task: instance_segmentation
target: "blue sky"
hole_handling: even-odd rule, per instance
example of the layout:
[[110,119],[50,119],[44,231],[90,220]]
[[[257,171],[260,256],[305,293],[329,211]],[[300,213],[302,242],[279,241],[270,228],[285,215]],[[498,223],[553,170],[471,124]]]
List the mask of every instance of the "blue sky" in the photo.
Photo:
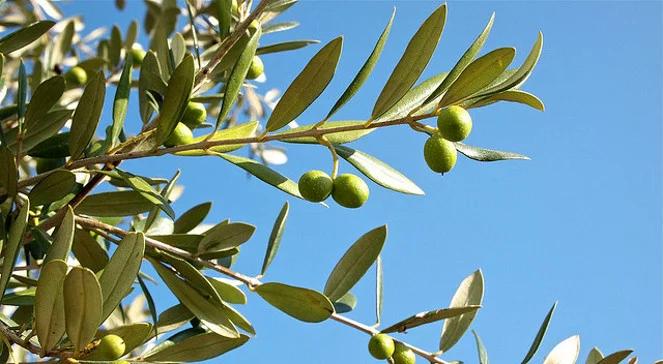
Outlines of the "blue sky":
[[[371,184],[371,197],[365,208],[350,210],[333,205],[328,209],[292,199],[215,158],[186,159],[173,157],[130,162],[124,168],[147,175],[171,176],[179,167],[186,194],[174,205],[179,212],[206,200],[214,201],[210,224],[226,218],[254,223],[259,227],[252,241],[246,245],[235,268],[250,275],[258,272],[272,223],[285,199],[291,202],[291,213],[280,252],[265,279],[321,289],[336,261],[357,236],[387,222],[390,231],[384,253],[385,285],[384,320],[387,324],[423,310],[446,307],[460,280],[479,267],[487,279],[484,304],[473,326],[482,337],[493,363],[507,363],[522,359],[551,303],[560,302],[537,362],[561,339],[580,333],[583,359],[594,344],[606,353],[633,347],[644,364],[663,357],[661,211],[661,154],[662,6],[660,2],[451,2],[442,40],[425,76],[450,69],[495,10],[496,20],[486,49],[512,45],[518,49],[516,64],[520,64],[540,29],[545,35],[543,56],[525,89],[539,95],[547,105],[545,114],[515,104],[501,104],[473,111],[474,129],[467,143],[528,154],[533,160],[483,164],[462,158],[453,172],[442,177],[427,170],[422,154],[424,137],[404,127],[380,130],[353,145],[395,166],[427,192],[425,197],[404,196]],[[283,35],[266,35],[261,43],[296,38],[316,38],[325,42],[342,33],[346,40],[337,75],[325,93],[299,120],[312,123],[325,114],[362,64],[395,5],[398,10],[388,45],[370,81],[336,117],[347,120],[368,117],[374,101],[413,32],[439,3],[431,1],[304,1],[285,13],[283,19],[301,21],[302,27]],[[257,328],[258,335],[242,348],[225,356],[225,363],[373,363],[366,350],[367,337],[332,322],[314,325],[300,323],[270,308],[253,294],[243,311]],[[114,13],[111,1],[64,3],[66,11],[81,12],[90,26],[126,24],[134,17],[142,18],[142,2],[130,2],[124,13]],[[284,90],[318,46],[290,53],[263,57],[268,81],[259,86],[262,91],[275,86]],[[277,169],[295,179],[309,168],[329,168],[328,154],[321,146],[286,146],[291,161]],[[371,274],[354,289],[360,303],[351,318],[373,323],[373,283]],[[440,324],[411,330],[404,339],[434,351],[439,340]],[[477,362],[473,339],[468,334],[445,358]],[[175,301],[160,289],[158,304],[162,310]],[[341,171],[351,171],[353,167],[343,164]],[[110,120],[110,107],[103,120]]]

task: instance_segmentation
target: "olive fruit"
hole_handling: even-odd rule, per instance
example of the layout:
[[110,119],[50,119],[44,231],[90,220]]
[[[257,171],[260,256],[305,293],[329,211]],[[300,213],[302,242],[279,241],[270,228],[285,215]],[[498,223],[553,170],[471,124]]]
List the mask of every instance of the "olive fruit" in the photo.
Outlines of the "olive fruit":
[[254,56],[253,58],[246,77],[248,79],[255,79],[262,75],[264,71],[264,65],[262,61],[258,56]]
[[340,205],[347,208],[357,208],[362,206],[367,200],[369,196],[369,189],[366,183],[360,178],[352,174],[341,174],[334,180],[332,194],[333,199]]
[[205,123],[207,116],[207,112],[205,107],[202,103],[194,102],[188,102],[187,106],[183,115],[181,122],[190,128],[193,129]]
[[393,354],[392,359],[395,364],[414,364],[416,361],[416,357],[413,351],[401,343],[397,342],[395,345],[395,349]]
[[134,67],[138,67],[141,65],[146,54],[145,50],[144,50],[140,44],[134,44],[131,49],[130,52],[132,60],[133,65]]
[[173,131],[164,143],[165,146],[170,147],[188,144],[191,144],[193,141],[193,135],[190,129],[186,125],[182,123],[178,123]]
[[43,173],[62,167],[66,162],[65,158],[61,157],[62,158],[34,158],[36,162],[36,172],[39,174]]
[[329,175],[322,171],[318,170],[312,170],[303,174],[298,181],[299,192],[306,200],[314,202],[321,202],[328,198],[332,191],[334,182]]
[[455,142],[463,141],[470,133],[472,129],[472,120],[469,113],[464,108],[454,105],[440,111],[437,119],[437,123],[440,134],[446,139]]
[[87,73],[82,67],[76,66],[68,71],[65,75],[65,79],[68,83],[79,86],[86,83],[88,78]]
[[394,352],[395,348],[394,342],[392,338],[386,334],[376,334],[371,337],[368,344],[368,349],[371,355],[376,359],[383,360],[391,357]]
[[102,337],[100,341],[92,355],[97,359],[102,360],[115,360],[120,358],[124,354],[126,347],[125,342],[123,338],[117,335],[109,334]]
[[435,172],[442,173],[448,172],[455,166],[457,159],[457,151],[453,143],[447,140],[438,134],[436,133],[428,138],[424,146],[424,158],[430,169]]

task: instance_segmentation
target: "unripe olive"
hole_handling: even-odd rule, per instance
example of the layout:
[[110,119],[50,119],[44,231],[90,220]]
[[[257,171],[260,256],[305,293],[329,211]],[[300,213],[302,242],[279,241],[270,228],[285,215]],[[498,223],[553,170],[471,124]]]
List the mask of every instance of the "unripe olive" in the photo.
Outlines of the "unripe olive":
[[355,175],[351,174],[343,174],[334,179],[332,194],[333,199],[340,205],[347,208],[357,208],[362,206],[367,200],[369,196],[369,188],[363,180]]
[[101,360],[115,360],[120,358],[124,354],[126,347],[125,343],[123,338],[117,335],[109,334],[102,337],[98,345],[93,353],[94,357]]
[[190,128],[193,129],[205,123],[207,116],[207,112],[204,104],[196,102],[189,102],[186,108],[181,121],[183,123]]
[[443,173],[449,172],[455,165],[457,160],[457,151],[453,143],[443,138],[437,133],[429,137],[424,146],[424,157],[426,162],[430,169],[434,171],[434,172]]
[[193,141],[193,135],[190,129],[186,125],[182,123],[178,123],[173,131],[164,143],[165,146],[170,147],[188,144],[191,144]]
[[416,361],[416,357],[413,351],[401,343],[397,342],[395,345],[395,349],[392,358],[395,364],[414,364]]
[[334,182],[329,175],[322,171],[318,170],[312,170],[303,174],[298,181],[298,186],[300,193],[306,200],[314,202],[320,202],[325,200],[331,194]]
[[454,105],[442,110],[441,110],[438,116],[437,123],[440,134],[446,139],[455,142],[463,141],[470,133],[472,129],[472,120],[470,114],[464,108]]
[[88,78],[87,73],[82,67],[76,66],[68,71],[65,75],[65,79],[68,83],[79,86],[86,83]]
[[376,334],[371,337],[368,344],[368,349],[371,355],[375,358],[381,360],[387,359],[391,357],[394,352],[395,348],[395,344],[392,338],[386,334]]
[[264,65],[262,61],[258,56],[254,56],[247,74],[246,78],[249,79],[255,79],[262,75],[264,71]]
[[134,44],[131,49],[130,52],[132,60],[133,65],[134,67],[138,67],[143,64],[142,63],[146,53],[140,44]]
[[66,162],[65,158],[61,157],[62,158],[34,158],[36,162],[36,172],[39,174],[53,170],[62,167]]

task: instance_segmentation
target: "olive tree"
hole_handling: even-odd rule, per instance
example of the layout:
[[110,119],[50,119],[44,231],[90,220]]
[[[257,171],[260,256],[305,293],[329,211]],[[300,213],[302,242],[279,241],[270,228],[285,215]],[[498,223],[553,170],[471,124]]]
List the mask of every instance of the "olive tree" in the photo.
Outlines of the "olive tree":
[[[274,221],[259,275],[233,269],[240,247],[250,239],[256,227],[242,222],[225,220],[205,229],[202,224],[211,208],[207,201],[178,214],[170,207],[177,194],[178,177],[145,176],[122,168],[125,160],[175,155],[185,164],[187,158],[214,156],[264,182],[286,197],[359,209],[370,196],[367,178],[380,187],[407,194],[424,194],[415,183],[380,159],[348,145],[380,128],[406,126],[404,133],[423,133],[428,139],[422,147],[423,158],[434,173],[450,173],[460,156],[483,162],[529,158],[523,155],[463,144],[473,127],[469,110],[506,100],[543,110],[543,102],[522,89],[541,55],[543,42],[539,33],[522,65],[511,66],[516,49],[508,47],[481,52],[493,25],[493,15],[452,68],[420,81],[441,37],[448,11],[446,3],[436,8],[416,29],[378,97],[367,120],[337,121],[333,117],[369,79],[388,39],[395,14],[376,33],[376,40],[364,63],[325,116],[301,126],[295,121],[322,93],[333,78],[344,45],[342,36],[324,43],[277,100],[252,80],[263,77],[262,54],[289,52],[317,42],[300,39],[272,44],[263,35],[291,30],[299,23],[278,19],[297,0],[184,0],[145,0],[146,12],[140,24],[135,19],[128,28],[94,29],[83,34],[82,17],[64,17],[55,2],[44,0],[2,3],[2,27],[6,30],[0,40],[0,243],[3,249],[0,276],[2,361],[115,362],[194,362],[215,358],[246,343],[257,331],[240,311],[249,293],[297,320],[316,323],[328,320],[368,334],[368,352],[375,358],[398,364],[413,364],[417,357],[432,363],[452,363],[444,355],[467,332],[481,307],[484,292],[482,271],[477,270],[462,281],[447,307],[415,314],[400,321],[382,326],[382,268],[380,255],[387,237],[387,226],[371,228],[352,243],[331,272],[322,291],[268,280],[267,270],[277,254],[289,211],[286,201]],[[329,150],[331,168],[308,171],[296,182],[273,169],[268,163],[277,143],[298,143]],[[347,317],[358,301],[350,290],[373,268],[377,274],[370,277],[375,283],[375,316],[369,325]],[[443,320],[438,348],[422,348],[404,340],[400,333]],[[545,364],[576,363],[580,347],[577,335],[558,344],[544,360]],[[158,313],[150,290],[154,281],[161,280],[179,303]],[[543,320],[521,362],[532,361],[543,339],[555,308],[553,304]],[[586,363],[638,362],[628,349],[605,357],[595,348]],[[474,331],[480,363],[488,364],[487,351]],[[338,174],[340,162],[356,168],[357,174]],[[147,33],[148,45],[136,42],[140,31]],[[130,93],[137,93],[138,106],[129,108]],[[111,120],[100,121],[105,107],[110,109]],[[110,104],[104,104],[105,94],[114,95]],[[117,0],[116,7],[122,12],[125,2]],[[106,183],[103,193],[94,190]]]

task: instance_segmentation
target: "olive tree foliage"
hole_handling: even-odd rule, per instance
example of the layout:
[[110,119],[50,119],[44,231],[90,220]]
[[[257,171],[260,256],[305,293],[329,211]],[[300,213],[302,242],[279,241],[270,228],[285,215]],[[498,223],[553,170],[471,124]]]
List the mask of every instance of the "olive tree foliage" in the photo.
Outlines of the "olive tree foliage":
[[[329,320],[380,338],[370,345],[372,354],[397,364],[413,363],[416,357],[432,363],[451,363],[446,354],[469,329],[481,306],[484,292],[482,271],[477,270],[462,281],[447,307],[415,314],[396,323],[382,324],[382,264],[380,255],[387,237],[387,226],[373,228],[353,242],[332,270],[322,291],[268,280],[268,269],[277,254],[290,208],[286,201],[276,217],[259,274],[234,271],[233,264],[242,245],[251,239],[255,226],[227,219],[204,229],[211,202],[203,202],[178,215],[170,205],[178,193],[178,177],[147,176],[121,168],[124,160],[176,155],[186,164],[186,158],[211,156],[243,170],[290,197],[323,202],[330,194],[342,207],[360,207],[368,197],[368,186],[358,175],[337,175],[339,163],[347,163],[377,186],[408,194],[424,194],[415,183],[380,159],[348,145],[382,127],[406,126],[405,132],[426,134],[425,160],[435,172],[450,172],[458,154],[480,162],[528,158],[523,155],[468,145],[461,141],[472,128],[468,110],[502,101],[515,102],[543,111],[543,104],[536,96],[521,89],[536,65],[542,49],[541,33],[521,65],[511,65],[516,50],[508,47],[480,53],[493,25],[493,15],[451,70],[420,80],[442,35],[447,13],[446,3],[437,7],[415,31],[366,120],[333,120],[333,116],[368,81],[388,39],[395,13],[376,32],[376,42],[364,63],[325,116],[301,126],[295,121],[320,95],[332,80],[344,45],[342,36],[324,43],[279,98],[274,90],[265,91],[252,79],[264,77],[260,56],[294,51],[320,42],[311,40],[271,41],[268,34],[289,31],[299,23],[280,19],[297,0],[184,0],[146,0],[144,19],[132,21],[128,28],[85,29],[82,16],[64,16],[52,0],[0,2],[2,35],[0,41],[0,242],[3,251],[0,272],[0,349],[2,361],[121,362],[193,362],[215,358],[248,342],[257,330],[240,311],[249,293],[297,320],[314,323]],[[330,150],[331,176],[321,171],[302,177],[299,184],[273,169],[270,163],[285,158],[277,143],[301,143]],[[346,316],[358,303],[351,290],[361,278],[375,281],[375,317],[367,325]],[[443,321],[438,348],[424,349],[405,341],[400,333]],[[573,336],[556,346],[543,362],[547,364],[575,363],[579,353],[579,337]],[[160,280],[180,303],[158,313],[150,291]],[[532,361],[545,335],[556,303],[544,318],[521,362]],[[628,349],[605,357],[595,348],[586,363],[638,362]],[[480,363],[488,364],[487,351],[474,331]],[[138,107],[128,108],[131,93],[137,93]],[[149,44],[137,44],[139,32],[145,32]],[[104,108],[110,108],[111,120],[101,120]],[[157,277],[143,272],[150,264]],[[117,11],[123,11],[124,1],[116,1]],[[103,102],[107,92],[113,103]],[[94,190],[105,183],[104,193]]]

